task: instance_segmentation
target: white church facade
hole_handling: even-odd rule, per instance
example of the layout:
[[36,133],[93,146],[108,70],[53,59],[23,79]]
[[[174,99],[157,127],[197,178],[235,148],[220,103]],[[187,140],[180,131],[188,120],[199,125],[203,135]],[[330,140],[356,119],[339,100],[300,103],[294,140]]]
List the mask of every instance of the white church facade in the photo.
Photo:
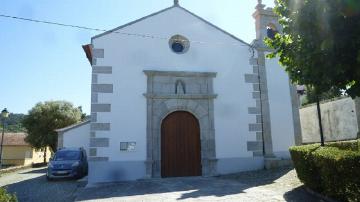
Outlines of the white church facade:
[[[262,42],[267,33],[268,25],[281,31],[275,15],[259,1],[254,16],[256,23],[256,38],[251,45],[224,31],[182,7],[176,1],[173,6],[102,34],[93,37],[90,44],[83,47],[92,66],[91,103],[91,121],[74,127],[86,136],[83,141],[89,155],[89,183],[168,177],[195,176],[211,176],[265,168],[290,158],[288,150],[289,146],[296,145],[301,137],[296,89],[290,84],[287,74],[279,65],[277,59],[269,60],[264,57],[270,51]],[[72,129],[59,130],[59,142],[63,142],[67,138],[73,138],[76,134],[67,135]]]

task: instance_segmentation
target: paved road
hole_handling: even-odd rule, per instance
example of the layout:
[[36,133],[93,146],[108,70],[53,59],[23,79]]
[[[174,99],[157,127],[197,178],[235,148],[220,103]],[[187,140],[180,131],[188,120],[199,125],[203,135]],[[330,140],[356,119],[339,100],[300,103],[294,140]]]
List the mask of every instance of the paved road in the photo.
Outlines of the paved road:
[[74,201],[76,196],[75,195],[78,189],[85,186],[85,182],[78,182],[74,180],[59,180],[48,182],[47,181],[45,176],[46,170],[45,168],[31,168],[33,169],[28,169],[6,174],[0,176],[0,187],[7,187],[8,192],[16,193],[17,197],[20,202],[45,202],[49,201],[53,202],[62,201],[60,202]]
[[82,189],[75,200],[80,201],[103,201],[140,202],[151,201],[157,202],[168,201],[230,201],[239,202],[243,201],[250,202],[274,202],[283,201],[306,202],[317,202],[322,201],[307,192],[297,178],[294,170],[289,168],[250,172],[246,172],[234,175],[206,178],[201,177],[179,178],[156,179],[131,182],[100,184],[93,187]]
[[106,184],[101,184],[94,187],[84,188],[86,182],[80,182],[72,180],[60,180],[49,182],[46,181],[44,168],[36,169],[29,169],[7,174],[0,177],[0,186],[5,186],[11,192],[16,193],[20,202],[38,202],[47,201],[54,202],[59,201],[63,202],[72,201],[118,201],[125,202],[152,201],[156,202],[169,201],[232,201],[236,202],[243,201],[249,202],[254,201],[262,201],[271,202],[275,201],[314,202],[322,201],[306,192],[304,188],[297,178],[294,170],[289,168],[285,168],[273,170],[247,172],[227,176],[206,178],[200,177],[158,179]]

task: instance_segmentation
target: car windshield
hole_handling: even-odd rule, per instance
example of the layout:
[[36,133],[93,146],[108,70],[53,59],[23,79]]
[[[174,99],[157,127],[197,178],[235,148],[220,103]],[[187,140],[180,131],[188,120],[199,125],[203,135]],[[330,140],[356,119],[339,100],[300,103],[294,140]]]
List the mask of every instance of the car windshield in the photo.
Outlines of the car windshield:
[[72,160],[79,160],[80,158],[80,151],[57,151],[53,159],[55,161]]

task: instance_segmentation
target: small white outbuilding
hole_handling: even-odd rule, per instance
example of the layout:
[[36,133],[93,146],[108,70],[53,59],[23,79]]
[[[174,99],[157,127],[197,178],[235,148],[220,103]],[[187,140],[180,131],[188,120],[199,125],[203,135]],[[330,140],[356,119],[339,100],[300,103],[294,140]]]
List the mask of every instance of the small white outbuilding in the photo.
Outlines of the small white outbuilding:
[[90,120],[89,120],[79,123],[60,129],[55,130],[58,134],[58,139],[57,148],[59,149],[64,147],[73,148],[78,148],[82,147],[83,148],[88,152],[89,152],[89,143],[88,139],[90,138],[90,133],[89,135],[90,129]]

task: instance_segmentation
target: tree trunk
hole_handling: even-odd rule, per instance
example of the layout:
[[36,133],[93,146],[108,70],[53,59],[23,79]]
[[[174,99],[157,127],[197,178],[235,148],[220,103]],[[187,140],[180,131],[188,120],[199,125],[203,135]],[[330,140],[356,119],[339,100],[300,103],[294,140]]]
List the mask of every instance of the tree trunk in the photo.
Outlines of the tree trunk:
[[322,123],[320,104],[320,100],[318,96],[317,99],[317,108],[318,118],[319,124],[320,134],[321,142],[321,146],[324,146],[324,137]]
[[44,149],[44,153],[43,157],[44,155],[44,161],[43,159],[44,163],[46,163],[47,149],[47,147],[45,147]]

